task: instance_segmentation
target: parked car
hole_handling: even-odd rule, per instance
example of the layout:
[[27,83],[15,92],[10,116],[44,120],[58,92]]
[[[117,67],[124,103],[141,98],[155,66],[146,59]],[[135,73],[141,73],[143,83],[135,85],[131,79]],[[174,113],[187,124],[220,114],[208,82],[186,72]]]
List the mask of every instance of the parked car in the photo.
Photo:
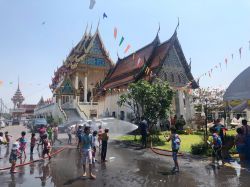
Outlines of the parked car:
[[34,118],[32,125],[31,126],[31,130],[34,132],[38,132],[38,129],[42,126],[48,127],[47,126],[47,122],[45,118],[36,118],[35,120]]
[[13,119],[12,121],[12,125],[20,125],[20,121],[17,119]]
[[0,128],[4,128],[6,126],[5,122],[1,120],[0,123]]

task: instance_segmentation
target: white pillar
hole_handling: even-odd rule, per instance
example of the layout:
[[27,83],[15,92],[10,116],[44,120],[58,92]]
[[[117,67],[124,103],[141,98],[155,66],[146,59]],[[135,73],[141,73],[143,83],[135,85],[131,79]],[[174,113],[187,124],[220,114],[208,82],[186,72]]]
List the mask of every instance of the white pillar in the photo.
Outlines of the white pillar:
[[84,102],[87,102],[87,76],[85,76],[84,81]]
[[78,73],[76,73],[75,82],[75,89],[78,90],[78,81],[79,83],[78,77]]

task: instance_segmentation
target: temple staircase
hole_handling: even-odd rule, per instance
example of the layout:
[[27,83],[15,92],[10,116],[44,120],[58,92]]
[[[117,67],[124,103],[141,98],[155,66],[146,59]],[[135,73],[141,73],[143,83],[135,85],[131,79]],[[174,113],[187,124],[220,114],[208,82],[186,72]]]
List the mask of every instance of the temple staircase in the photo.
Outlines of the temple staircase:
[[75,102],[70,102],[66,103],[62,105],[61,106],[61,107],[63,110],[66,116],[67,122],[78,121],[82,120],[85,121],[87,120],[87,116],[80,110],[77,103]]

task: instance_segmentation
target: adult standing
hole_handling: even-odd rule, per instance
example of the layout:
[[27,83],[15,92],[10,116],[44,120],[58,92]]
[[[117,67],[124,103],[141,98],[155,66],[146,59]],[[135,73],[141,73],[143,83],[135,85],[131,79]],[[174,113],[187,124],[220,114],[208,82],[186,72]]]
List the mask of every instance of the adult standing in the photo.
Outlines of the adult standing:
[[245,156],[248,161],[250,158],[250,127],[247,123],[247,120],[243,119],[245,120],[242,120],[242,125],[244,126],[240,127],[243,129],[243,134],[245,141],[245,150],[244,148],[245,152]]
[[148,125],[146,120],[143,116],[142,118],[142,121],[140,123],[141,137],[142,148],[147,148],[147,139]]

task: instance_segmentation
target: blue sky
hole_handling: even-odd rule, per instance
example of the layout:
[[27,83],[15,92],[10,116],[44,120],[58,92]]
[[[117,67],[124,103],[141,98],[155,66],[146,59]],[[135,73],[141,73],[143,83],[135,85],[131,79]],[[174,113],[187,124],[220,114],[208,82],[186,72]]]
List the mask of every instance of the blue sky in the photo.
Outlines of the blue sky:
[[[94,9],[89,9],[89,0],[0,0],[0,80],[4,82],[0,87],[0,96],[8,106],[12,106],[10,99],[17,87],[17,78],[19,74],[21,89],[25,98],[25,103],[37,103],[42,95],[47,98],[52,95],[48,87],[55,69],[60,66],[72,47],[80,40],[88,23],[93,25],[92,31],[95,31],[99,18],[101,19],[99,29],[106,49],[110,52],[112,59],[116,62],[118,50],[120,57],[124,56],[124,50],[127,44],[132,45],[129,54],[152,41],[156,34],[159,21],[161,26],[160,35],[161,42],[167,40],[173,33],[179,16],[180,22],[178,36],[187,60],[192,57],[192,72],[195,77],[206,72],[219,63],[222,62],[222,70],[213,70],[211,78],[207,76],[200,80],[200,85],[204,87],[211,86],[216,87],[221,86],[225,87],[242,71],[250,65],[250,52],[249,48],[250,32],[250,1],[246,0],[191,0],[187,1],[177,0],[97,0]],[[124,35],[125,39],[122,47],[118,47],[118,41],[113,40],[113,28],[118,27],[118,38]],[[242,59],[239,59],[238,49],[242,46]],[[103,11],[108,15],[108,19],[102,20]],[[224,65],[224,58],[228,58],[228,67]],[[231,53],[234,53],[234,61],[231,60]],[[9,82],[13,82],[12,86]]]

